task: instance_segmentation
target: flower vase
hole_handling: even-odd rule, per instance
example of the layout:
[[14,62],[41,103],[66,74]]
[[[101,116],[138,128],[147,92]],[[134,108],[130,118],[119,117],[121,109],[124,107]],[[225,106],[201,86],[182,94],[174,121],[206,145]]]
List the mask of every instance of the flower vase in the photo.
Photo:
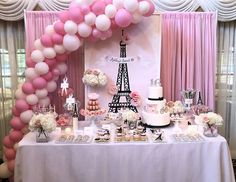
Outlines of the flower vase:
[[216,125],[206,125],[203,129],[203,134],[208,137],[214,137],[218,136],[218,129]]
[[49,136],[48,132],[47,132],[41,127],[39,128],[38,129],[36,133],[36,142],[39,143],[45,143],[49,141]]

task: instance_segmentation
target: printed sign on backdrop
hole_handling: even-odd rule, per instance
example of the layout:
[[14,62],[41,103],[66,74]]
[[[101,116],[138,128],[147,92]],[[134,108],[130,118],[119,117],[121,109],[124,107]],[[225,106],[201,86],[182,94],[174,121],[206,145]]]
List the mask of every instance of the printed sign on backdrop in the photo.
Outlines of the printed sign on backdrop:
[[[140,95],[143,100],[147,97],[147,90],[151,80],[152,79],[160,78],[160,58],[161,36],[161,24],[160,15],[155,14],[148,18],[144,18],[142,22],[136,25],[134,25],[124,30],[124,34],[127,35],[128,39],[126,47],[126,58],[120,58],[120,43],[122,31],[121,30],[113,32],[113,36],[107,40],[103,41],[95,42],[86,42],[85,49],[85,70],[89,68],[92,69],[99,69],[105,73],[109,77],[108,85],[112,83],[116,84],[119,66],[119,63],[123,62],[127,63],[128,67],[129,82],[131,91],[137,91]],[[86,94],[92,92],[97,92],[100,96],[99,100],[102,107],[108,108],[108,104],[112,101],[113,96],[108,93],[108,87],[92,87],[86,86]],[[87,102],[87,97],[85,97],[85,102]]]

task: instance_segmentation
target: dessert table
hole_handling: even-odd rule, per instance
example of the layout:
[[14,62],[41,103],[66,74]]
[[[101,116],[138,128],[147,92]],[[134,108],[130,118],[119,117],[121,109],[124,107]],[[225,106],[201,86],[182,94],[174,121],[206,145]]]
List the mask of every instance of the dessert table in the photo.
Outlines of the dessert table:
[[[235,182],[231,159],[227,143],[222,136],[207,138],[203,141],[193,142],[175,142],[169,138],[163,143],[155,143],[151,141],[143,142],[117,143],[113,141],[109,143],[97,143],[93,142],[88,144],[59,144],[52,140],[47,143],[35,143],[35,133],[28,133],[19,144],[16,160],[15,170],[14,174],[15,182],[63,182],[67,181],[74,182],[141,182],[147,181],[148,182],[204,182]],[[54,133],[51,138],[56,138],[58,134]]]

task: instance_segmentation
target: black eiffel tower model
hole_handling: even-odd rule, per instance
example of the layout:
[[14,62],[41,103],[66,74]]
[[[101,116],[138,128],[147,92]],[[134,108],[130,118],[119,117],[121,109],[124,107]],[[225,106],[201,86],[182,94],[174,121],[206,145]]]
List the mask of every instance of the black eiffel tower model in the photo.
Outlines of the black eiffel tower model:
[[[109,112],[117,113],[120,109],[125,108],[127,108],[135,112],[138,112],[136,107],[132,105],[131,104],[131,100],[130,93],[131,93],[130,89],[128,72],[128,68],[127,63],[121,62],[123,63],[119,63],[118,73],[117,78],[116,87],[117,85],[118,90],[117,94],[114,95],[111,103],[109,103]],[[125,58],[126,56],[126,43],[122,40],[120,42],[120,56],[121,58]],[[126,100],[126,102],[122,102],[120,101],[121,97],[124,97]],[[123,29],[122,32],[122,37],[123,39],[124,34]]]

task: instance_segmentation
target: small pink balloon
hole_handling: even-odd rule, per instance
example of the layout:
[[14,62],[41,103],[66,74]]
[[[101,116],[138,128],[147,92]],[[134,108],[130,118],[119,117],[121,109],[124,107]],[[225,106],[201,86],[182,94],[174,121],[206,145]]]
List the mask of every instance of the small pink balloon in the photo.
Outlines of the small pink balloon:
[[4,137],[3,141],[3,145],[8,148],[12,148],[14,146],[14,142],[9,138],[9,135],[8,135]]
[[129,11],[128,11],[124,9],[119,9],[116,14],[115,17],[115,21],[118,26],[123,28],[129,26],[131,24],[132,20],[132,16]]
[[46,87],[47,83],[45,79],[41,77],[37,77],[39,78],[35,78],[33,81],[33,86],[37,89],[42,89]]
[[112,4],[113,1],[111,0],[105,0],[103,1],[107,4],[106,5]]
[[40,39],[41,43],[44,47],[52,47],[53,45],[53,43],[50,35],[46,34],[42,35]]
[[5,156],[8,161],[11,160],[15,159],[16,153],[14,149],[12,148],[4,148],[4,154]]
[[47,90],[49,93],[53,92],[57,89],[57,85],[55,81],[51,81],[49,82],[48,82],[47,86]]
[[69,9],[69,13],[70,19],[74,21],[74,22],[78,24],[83,21],[83,15],[80,8],[76,7],[73,7]]
[[103,14],[104,14],[106,5],[105,2],[101,1],[96,1],[92,6],[91,10],[94,14],[98,16],[98,15]]
[[147,17],[150,16],[154,13],[155,9],[155,8],[154,4],[150,1],[147,0],[147,2],[148,2],[150,6],[149,11],[143,16]]
[[13,117],[10,122],[11,127],[16,130],[20,130],[25,127],[25,123],[22,122],[19,117]]
[[59,76],[60,75],[60,71],[57,69],[53,69],[53,71],[52,72],[54,76]]
[[33,62],[31,58],[27,58],[26,61],[26,66],[29,67],[34,67],[36,63],[34,61]]
[[86,39],[92,42],[94,42],[98,41],[98,38],[97,38],[92,35],[91,35]]
[[63,11],[62,10],[59,14],[59,18],[61,21],[61,22],[65,23],[68,19],[69,21],[69,14],[67,10]]
[[14,172],[15,162],[15,160],[9,160],[11,161],[7,161],[7,166],[10,172]]
[[17,130],[14,130],[10,132],[9,137],[13,142],[19,142],[23,137],[23,135],[21,131]]
[[85,15],[89,13],[90,11],[90,7],[86,5],[82,5],[81,7],[81,11],[83,15]]
[[92,35],[96,38],[100,38],[102,35],[101,31],[97,30],[99,29],[94,28],[92,32]]
[[22,91],[26,94],[32,94],[36,91],[35,90],[31,82],[25,82],[22,86]]
[[20,115],[20,112],[15,108],[17,107],[13,107],[12,110],[12,114],[17,117],[21,116]]
[[48,81],[52,80],[53,76],[52,72],[49,71],[47,74],[41,75],[46,81]]
[[17,100],[16,100],[15,106],[16,108],[19,112],[23,112],[29,109],[29,106],[26,101],[27,100],[21,99]]
[[111,20],[111,29],[115,30],[119,27],[118,26],[115,21],[116,20]]
[[109,30],[102,32],[102,37],[105,36],[103,37],[108,38],[112,36],[112,32],[110,28]]
[[48,65],[50,70],[56,66],[56,59],[45,59],[45,63]]
[[52,36],[52,40],[54,44],[62,44],[63,42],[63,36],[57,33],[54,33]]
[[57,61],[62,62],[67,60],[68,56],[66,53],[64,54],[57,54],[56,59]]
[[62,21],[57,21],[54,25],[54,29],[56,33],[63,35],[67,34],[66,33],[64,29],[64,23],[60,22]]
[[69,6],[69,10],[71,8],[78,7],[77,3],[74,1],[72,1]]

